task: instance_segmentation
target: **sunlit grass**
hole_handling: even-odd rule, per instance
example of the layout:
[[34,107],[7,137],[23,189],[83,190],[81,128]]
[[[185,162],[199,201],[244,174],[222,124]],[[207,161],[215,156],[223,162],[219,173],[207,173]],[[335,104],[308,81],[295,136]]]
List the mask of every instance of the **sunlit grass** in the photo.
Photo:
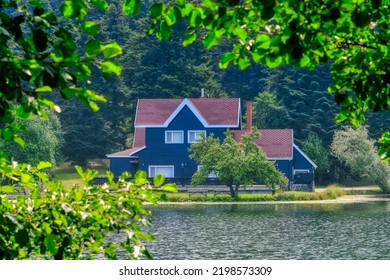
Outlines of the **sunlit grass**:
[[[77,185],[81,186],[83,182],[80,176],[77,172],[74,166],[67,162],[67,163],[62,164],[58,169],[54,170],[52,175],[54,180],[56,180],[61,181],[65,188],[71,188],[76,185],[77,187]],[[96,165],[93,169],[95,169],[99,171],[99,176],[105,176],[106,168],[105,166]]]
[[[300,192],[296,191],[278,192],[274,195],[270,194],[263,194],[259,193],[255,194],[239,194],[237,201],[245,202],[268,201],[303,201],[318,200],[335,199],[343,195],[344,195],[344,191],[337,185],[330,185],[322,192]],[[189,195],[188,193],[167,193],[167,201],[172,202],[226,202],[233,201],[230,195],[226,194],[216,194],[218,195],[210,194],[205,195],[203,194],[193,194]]]

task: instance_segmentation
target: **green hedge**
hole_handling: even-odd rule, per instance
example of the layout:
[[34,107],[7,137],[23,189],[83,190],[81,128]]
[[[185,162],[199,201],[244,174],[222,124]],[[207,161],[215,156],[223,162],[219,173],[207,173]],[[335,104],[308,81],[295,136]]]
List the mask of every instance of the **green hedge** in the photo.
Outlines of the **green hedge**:
[[[270,194],[240,194],[237,201],[244,202],[271,201],[303,201],[318,200],[335,199],[343,195],[344,193],[340,186],[336,185],[329,185],[324,191],[320,192],[300,192],[294,191],[282,192],[278,192],[274,195]],[[229,194],[225,194],[207,194],[207,196],[202,194],[195,194],[189,195],[185,193],[173,193],[167,194],[167,201],[172,202],[230,202],[234,201]]]

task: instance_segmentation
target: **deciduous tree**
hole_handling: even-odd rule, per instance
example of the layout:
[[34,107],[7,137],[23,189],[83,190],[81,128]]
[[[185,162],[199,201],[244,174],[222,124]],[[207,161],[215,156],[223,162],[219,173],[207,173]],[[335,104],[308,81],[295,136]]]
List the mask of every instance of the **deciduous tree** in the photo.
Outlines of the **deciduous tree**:
[[331,147],[332,154],[347,166],[355,176],[367,179],[378,185],[384,193],[390,193],[390,168],[388,163],[381,161],[377,153],[377,149],[375,147],[375,141],[369,138],[367,128],[364,126],[360,126],[359,128],[355,129],[351,127],[345,127],[335,132],[334,138]]
[[190,157],[196,160],[202,166],[193,176],[193,184],[199,184],[205,181],[209,174],[215,174],[220,181],[229,187],[231,197],[237,199],[240,186],[253,184],[255,181],[263,183],[273,188],[277,185],[286,186],[287,180],[283,174],[276,169],[274,162],[268,160],[266,156],[259,146],[253,140],[260,138],[260,134],[256,129],[242,135],[241,141],[236,142],[231,131],[226,132],[226,136],[222,143],[212,135],[203,138],[200,142],[192,144],[190,148]]

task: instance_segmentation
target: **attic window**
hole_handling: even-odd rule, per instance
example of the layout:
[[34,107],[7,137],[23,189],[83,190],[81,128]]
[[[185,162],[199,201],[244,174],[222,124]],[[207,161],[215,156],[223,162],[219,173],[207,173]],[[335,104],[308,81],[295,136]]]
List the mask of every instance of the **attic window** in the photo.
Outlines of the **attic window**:
[[202,134],[206,136],[206,131],[202,131],[204,130],[200,131],[188,131],[188,143],[194,143],[198,142],[202,140]]
[[183,131],[166,131],[165,134],[165,143],[170,143],[168,144],[175,143],[184,143]]

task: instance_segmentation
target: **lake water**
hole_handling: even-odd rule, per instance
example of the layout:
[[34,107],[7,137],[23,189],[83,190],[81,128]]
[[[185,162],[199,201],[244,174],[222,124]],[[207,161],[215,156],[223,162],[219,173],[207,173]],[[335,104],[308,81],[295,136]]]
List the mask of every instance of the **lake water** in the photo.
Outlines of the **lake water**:
[[270,259],[275,260],[298,259],[390,259],[390,202],[374,202],[372,203],[337,204],[258,204],[218,205],[162,205],[152,210],[152,232],[157,240],[147,245],[156,260],[205,259]]

